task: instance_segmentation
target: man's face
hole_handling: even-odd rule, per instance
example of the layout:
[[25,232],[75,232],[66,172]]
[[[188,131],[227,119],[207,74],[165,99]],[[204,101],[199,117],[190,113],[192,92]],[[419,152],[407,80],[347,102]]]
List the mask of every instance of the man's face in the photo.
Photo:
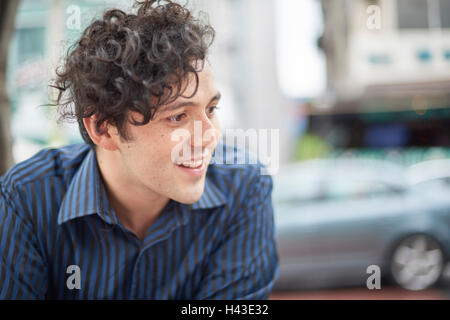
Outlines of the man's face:
[[[153,119],[147,124],[143,126],[136,126],[128,124],[127,130],[132,139],[126,142],[122,141],[118,142],[122,166],[127,182],[145,190],[182,203],[189,204],[196,202],[201,196],[204,190],[205,175],[212,154],[220,137],[220,125],[215,113],[220,96],[208,63],[205,62],[203,70],[198,73],[199,79],[199,85],[196,95],[190,98],[195,88],[195,79],[193,75],[187,83],[187,87],[183,94],[174,101],[160,108]],[[137,120],[141,120],[142,116],[136,113],[130,114]]]

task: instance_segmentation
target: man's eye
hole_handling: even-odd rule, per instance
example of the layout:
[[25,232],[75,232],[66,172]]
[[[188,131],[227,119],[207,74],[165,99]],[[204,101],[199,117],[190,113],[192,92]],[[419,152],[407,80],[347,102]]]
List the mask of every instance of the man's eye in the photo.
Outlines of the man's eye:
[[207,110],[208,114],[210,115],[214,115],[219,108],[216,106],[212,106],[211,108],[210,106]]
[[168,118],[169,121],[173,122],[177,123],[175,122],[179,122],[184,118],[185,114],[184,113],[174,116]]

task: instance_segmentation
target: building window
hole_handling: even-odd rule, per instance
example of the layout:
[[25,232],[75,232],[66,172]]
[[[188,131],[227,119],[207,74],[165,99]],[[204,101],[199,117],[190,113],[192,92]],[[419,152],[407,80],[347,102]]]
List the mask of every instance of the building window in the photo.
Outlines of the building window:
[[440,8],[439,7],[440,14],[440,20],[441,28],[450,28],[450,1],[448,0],[440,0],[440,4],[439,2]]
[[17,51],[17,62],[19,65],[25,62],[30,59],[44,56],[45,52],[45,28],[41,27],[39,28],[21,28],[16,30],[16,35],[18,43]]
[[426,0],[398,0],[397,3],[398,25],[399,29],[424,28],[428,28],[429,24],[428,19],[428,4]]
[[399,29],[417,29],[440,28],[450,28],[450,0],[397,0],[397,9],[398,25]]

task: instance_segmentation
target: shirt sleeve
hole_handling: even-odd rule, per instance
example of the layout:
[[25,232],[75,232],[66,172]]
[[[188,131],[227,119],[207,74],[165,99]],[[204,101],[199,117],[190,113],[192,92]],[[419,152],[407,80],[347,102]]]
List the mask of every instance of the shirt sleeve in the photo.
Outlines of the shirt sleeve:
[[31,221],[26,218],[24,214],[20,215],[8,197],[0,190],[0,255],[1,259],[0,266],[0,299],[45,299],[45,295],[47,290],[47,267],[38,249],[37,237],[33,229]]
[[272,186],[272,177],[267,175],[258,175],[251,187],[252,191],[244,199],[244,204],[236,211],[238,211],[224,235],[223,240],[208,262],[198,294],[194,299],[241,299],[245,300],[262,299],[267,299],[278,274],[278,258],[276,246],[272,202],[271,198]]

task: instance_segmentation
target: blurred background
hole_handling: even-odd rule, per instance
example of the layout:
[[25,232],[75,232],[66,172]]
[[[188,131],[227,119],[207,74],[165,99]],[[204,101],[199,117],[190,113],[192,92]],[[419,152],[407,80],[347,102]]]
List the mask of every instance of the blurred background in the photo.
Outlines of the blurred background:
[[[271,298],[301,299],[416,298],[446,299],[450,297],[448,261],[450,250],[450,0],[192,0],[187,4],[193,11],[208,17],[216,32],[216,39],[211,50],[210,60],[222,97],[220,113],[223,129],[279,129],[278,157],[281,165],[274,176],[274,207],[280,258],[280,276]],[[58,124],[55,108],[44,106],[49,100],[47,86],[69,45],[76,41],[86,26],[107,8],[118,7],[128,11],[132,5],[132,0],[2,0],[0,14],[0,175],[12,164],[26,159],[42,148],[82,142],[76,124]]]

